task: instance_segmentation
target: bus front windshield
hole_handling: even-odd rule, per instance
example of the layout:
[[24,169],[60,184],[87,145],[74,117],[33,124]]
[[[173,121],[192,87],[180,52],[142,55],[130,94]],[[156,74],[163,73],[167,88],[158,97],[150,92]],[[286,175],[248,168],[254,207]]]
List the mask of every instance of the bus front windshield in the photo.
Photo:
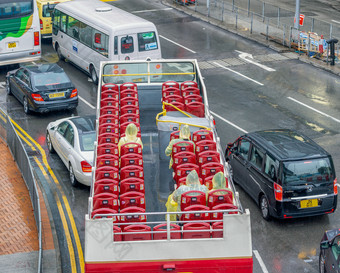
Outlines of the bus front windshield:
[[6,0],[0,0],[0,20],[3,19],[7,19],[18,18],[30,15],[33,13],[33,0],[18,0],[14,1]]
[[332,180],[333,178],[332,166],[329,158],[320,158],[317,159],[298,161],[283,162],[283,184],[288,185],[294,185],[302,183],[315,182],[319,183],[322,182],[327,182]]

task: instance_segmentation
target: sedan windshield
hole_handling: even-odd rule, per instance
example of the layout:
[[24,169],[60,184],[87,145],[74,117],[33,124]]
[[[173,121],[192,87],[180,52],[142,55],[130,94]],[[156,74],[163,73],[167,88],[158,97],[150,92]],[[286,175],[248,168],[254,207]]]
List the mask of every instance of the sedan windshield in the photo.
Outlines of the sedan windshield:
[[287,185],[290,184],[302,183],[311,182],[323,182],[330,181],[333,177],[332,167],[329,158],[321,158],[317,159],[299,161],[283,162],[283,183]]
[[69,78],[68,77],[65,72],[57,72],[59,73],[53,72],[48,72],[44,73],[38,73],[33,75],[33,84],[37,90],[50,90],[58,88],[65,88],[69,87],[71,83]]
[[85,132],[80,134],[79,139],[80,147],[81,151],[94,151],[94,144],[96,140],[96,132],[94,131],[90,132]]

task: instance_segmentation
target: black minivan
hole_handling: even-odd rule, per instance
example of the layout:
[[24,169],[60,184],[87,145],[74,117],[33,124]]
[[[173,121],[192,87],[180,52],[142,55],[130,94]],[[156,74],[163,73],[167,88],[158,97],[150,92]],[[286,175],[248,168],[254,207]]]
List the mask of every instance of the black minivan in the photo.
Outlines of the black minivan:
[[312,140],[293,130],[280,129],[276,130],[267,130],[248,133],[240,137],[233,143],[228,143],[226,151],[226,160],[231,167],[233,180],[243,188],[259,205],[263,218],[267,220],[271,217],[280,218],[292,218],[318,215],[335,212],[337,204],[337,180],[331,155]]

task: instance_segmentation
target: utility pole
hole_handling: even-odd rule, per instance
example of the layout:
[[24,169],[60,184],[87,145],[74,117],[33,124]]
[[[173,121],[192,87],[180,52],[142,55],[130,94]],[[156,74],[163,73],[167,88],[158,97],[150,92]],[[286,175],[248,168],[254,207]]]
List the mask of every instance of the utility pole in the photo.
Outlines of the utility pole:
[[296,6],[295,17],[294,28],[298,30],[299,30],[300,14],[300,0],[296,0]]

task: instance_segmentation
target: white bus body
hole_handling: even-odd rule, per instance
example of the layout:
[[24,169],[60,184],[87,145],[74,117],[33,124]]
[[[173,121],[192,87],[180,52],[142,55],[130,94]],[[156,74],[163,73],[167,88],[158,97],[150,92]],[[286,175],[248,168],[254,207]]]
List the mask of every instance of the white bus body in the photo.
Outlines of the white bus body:
[[39,17],[36,0],[0,0],[0,65],[6,65],[39,60],[41,57],[40,30]]
[[161,52],[159,39],[157,30],[154,24],[148,21],[105,3],[96,0],[94,1],[72,1],[58,4],[54,10],[52,37],[52,43],[60,58],[66,58],[90,74],[93,81],[97,82],[99,71],[101,61],[134,60],[157,59],[161,59]]

